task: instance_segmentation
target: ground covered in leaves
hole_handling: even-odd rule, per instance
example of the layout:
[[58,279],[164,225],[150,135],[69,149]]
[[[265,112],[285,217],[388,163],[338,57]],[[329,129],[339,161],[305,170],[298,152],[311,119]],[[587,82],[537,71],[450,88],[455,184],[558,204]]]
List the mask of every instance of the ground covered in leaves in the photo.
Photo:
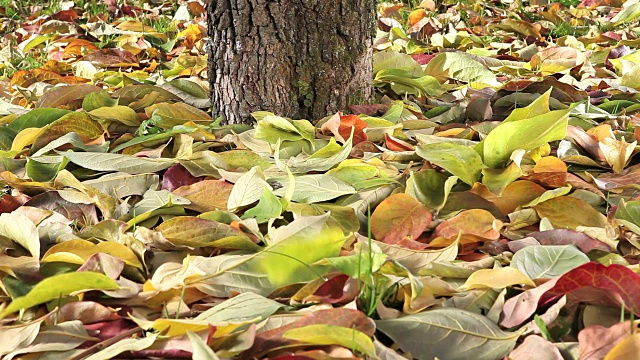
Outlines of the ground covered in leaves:
[[223,126],[210,116],[206,72],[204,4],[198,1],[62,1],[46,7],[23,0],[2,0],[0,105],[1,197],[0,206],[0,355],[1,359],[218,358],[326,359],[366,357],[384,359],[637,359],[640,339],[635,318],[640,314],[640,166],[637,143],[640,138],[640,40],[639,1],[591,0],[558,3],[506,1],[380,3],[374,62],[375,102],[351,105],[351,115],[335,114],[323,119],[288,119],[266,112],[255,112],[256,125]]

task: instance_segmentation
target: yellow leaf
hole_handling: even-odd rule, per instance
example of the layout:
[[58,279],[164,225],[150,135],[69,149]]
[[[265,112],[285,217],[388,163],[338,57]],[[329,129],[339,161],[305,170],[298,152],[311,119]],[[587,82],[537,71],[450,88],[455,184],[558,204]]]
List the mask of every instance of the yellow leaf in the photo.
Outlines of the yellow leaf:
[[630,335],[623,340],[616,344],[607,354],[604,360],[629,360],[640,359],[640,333],[638,334]]
[[474,272],[460,288],[460,290],[485,289],[488,288],[500,289],[519,284],[523,284],[535,287],[536,285],[531,279],[515,268],[507,267],[494,269],[482,269]]
[[77,239],[63,242],[55,245],[48,250],[43,257],[42,262],[63,262],[81,265],[92,256],[98,253],[104,253],[113,256],[122,260],[128,265],[133,266],[142,270],[142,265],[133,251],[124,245],[114,242],[103,242],[95,244],[86,240]]
[[[158,319],[153,322],[151,327],[159,331],[162,335],[172,337],[186,334],[188,331],[195,332],[203,331],[209,329],[210,324],[206,321],[201,321],[190,319],[181,320],[179,319]],[[212,338],[219,338],[229,334],[241,326],[245,324],[244,321],[243,323],[223,325],[216,326],[216,330]]]
[[627,164],[635,149],[637,142],[626,143],[624,139],[619,140],[607,138],[599,142],[599,147],[605,157],[606,162],[610,165],[615,173],[619,173],[623,171],[626,164]]
[[25,128],[18,133],[12,142],[11,151],[20,151],[26,147],[32,144],[35,139],[43,132],[44,128]]
[[376,354],[374,345],[369,336],[357,330],[345,327],[332,325],[317,324],[315,325],[310,325],[292,329],[285,332],[281,337],[316,345],[336,345],[362,353],[374,358]]

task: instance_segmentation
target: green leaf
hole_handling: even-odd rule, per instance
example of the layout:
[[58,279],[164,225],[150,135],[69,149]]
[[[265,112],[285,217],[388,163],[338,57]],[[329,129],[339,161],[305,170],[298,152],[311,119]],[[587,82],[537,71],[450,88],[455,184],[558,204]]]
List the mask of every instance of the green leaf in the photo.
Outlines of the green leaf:
[[481,157],[472,149],[466,146],[452,143],[434,143],[420,146],[416,149],[416,154],[425,159],[443,168],[467,184],[472,185],[480,179],[483,166]]
[[[503,122],[509,122],[522,120],[545,114],[550,112],[551,89],[539,96],[529,104],[526,107],[514,109],[510,114]],[[534,93],[530,95],[535,96]]]
[[[68,160],[60,156],[52,156],[50,157],[27,158],[27,163],[25,167],[28,176],[34,181],[41,182],[45,182],[53,180],[62,169],[68,164]],[[76,135],[72,133],[68,135]]]
[[209,92],[195,82],[186,79],[178,78],[163,84],[161,87],[177,95],[186,103],[200,109],[211,107],[211,102],[209,96]]
[[314,324],[288,330],[283,333],[282,338],[300,341],[308,344],[317,345],[337,345],[374,358],[376,354],[374,345],[369,336],[357,330],[340,326],[320,324]]
[[421,65],[413,59],[410,55],[391,50],[379,51],[373,55],[373,73],[376,74],[381,71],[391,69],[402,69],[408,72],[412,76],[419,76],[424,74]]
[[271,189],[271,187],[264,179],[262,172],[259,167],[256,166],[238,178],[229,196],[227,207],[232,212],[236,211],[238,208],[252,204],[260,199],[265,188],[266,189]]
[[153,158],[142,158],[128,155],[105,153],[91,153],[69,152],[59,152],[59,154],[65,157],[75,164],[84,168],[99,171],[118,171],[133,174],[151,173],[163,170],[168,168],[175,163],[175,159]]
[[52,108],[42,108],[38,109],[35,109],[25,114],[20,116],[11,122],[7,127],[18,132],[26,128],[41,128],[59,119],[63,116],[73,112],[68,110]]
[[[314,203],[321,202],[333,199],[343,195],[352,194],[357,193],[354,188],[341,180],[333,176],[325,174],[313,174],[311,175],[303,175],[295,177],[295,187],[292,200],[296,202],[309,203]],[[277,184],[274,194],[281,197],[285,195],[286,191],[289,186],[289,179],[286,177],[268,178],[268,182],[273,185]]]
[[406,94],[422,96],[440,96],[446,91],[435,77],[427,75],[417,76],[411,75],[408,71],[399,69],[380,70],[376,75],[373,82],[374,86],[383,86],[389,83],[391,88],[396,94]]
[[[328,144],[311,155],[301,154],[295,157],[289,159],[286,165],[293,173],[307,173],[313,171],[325,171],[330,169],[344,160],[347,159],[352,149],[352,145],[353,135],[345,142],[344,146],[340,146],[332,136]],[[276,154],[280,151],[279,147],[276,147]]]
[[105,90],[99,92],[89,93],[83,100],[82,105],[82,109],[85,111],[90,112],[97,109],[105,107],[112,107],[118,105],[118,100],[111,97],[107,91]]
[[528,246],[516,252],[513,257],[510,266],[519,270],[531,279],[546,278],[553,278],[559,276],[572,269],[590,261],[590,259],[574,245],[554,246],[542,246],[535,245]]
[[562,140],[566,134],[570,109],[551,111],[543,114],[531,117],[502,123],[492,131],[488,135],[483,141],[483,151],[484,163],[487,167],[494,168],[504,167],[507,163],[513,152],[518,149],[532,150],[551,141]]
[[314,144],[315,134],[315,128],[308,120],[290,120],[268,113],[257,122],[254,135],[256,139],[261,139],[273,144],[277,144],[278,140],[285,141],[307,140],[312,145]]
[[616,210],[615,214],[615,218],[627,228],[636,234],[640,234],[640,201],[629,201],[627,202],[621,199]]
[[[193,271],[206,274],[193,281],[200,290],[214,296],[226,297],[235,292],[252,292],[265,296],[283,286],[311,281],[321,276],[330,270],[330,266],[314,264],[324,258],[337,256],[345,240],[342,229],[328,224],[329,213],[323,216],[299,218],[288,225],[278,228],[272,236],[272,244],[257,254],[251,255],[236,255],[224,254],[209,258],[201,257],[192,257],[188,265],[194,267]],[[157,289],[162,286],[161,269],[157,269],[152,282]]]
[[447,176],[433,169],[427,169],[416,172],[412,171],[407,181],[405,193],[413,197],[422,203],[431,210],[436,211],[440,210],[445,204],[453,186],[457,183],[458,176]]
[[353,208],[329,203],[321,204],[290,203],[287,208],[287,211],[293,213],[295,217],[323,215],[330,212],[330,217],[329,222],[333,221],[342,228],[345,233],[357,232],[360,228],[360,224]]
[[283,208],[282,204],[278,198],[273,193],[268,187],[265,187],[257,205],[254,207],[248,210],[242,215],[241,219],[255,218],[258,223],[264,223],[273,218],[277,218],[281,215]]
[[46,278],[38,283],[27,295],[14,299],[0,314],[0,319],[4,318],[8,315],[21,309],[24,309],[66,296],[74,293],[92,290],[115,290],[119,289],[118,284],[112,279],[102,274],[93,272],[75,272],[56,275]]
[[496,86],[500,85],[496,78],[496,75],[482,64],[467,54],[456,52],[444,52],[437,55],[428,62],[425,73],[434,77],[443,82],[450,78],[468,83],[476,82]]
[[640,2],[634,2],[631,1],[623,3],[623,9],[613,17],[610,21],[614,26],[618,26],[622,24],[633,20],[640,17]]
[[174,104],[164,103],[155,104],[146,108],[145,111],[148,117],[159,116],[162,120],[160,126],[164,128],[170,128],[177,125],[182,125],[187,122],[191,121],[200,125],[208,125],[214,121],[206,112],[182,102],[172,103]]
[[241,231],[229,225],[222,223],[205,219],[189,216],[178,216],[165,221],[156,228],[171,243],[178,246],[187,246],[195,248],[202,247],[219,247],[248,250],[255,251],[261,248],[254,243]]
[[468,311],[451,308],[440,308],[394,319],[376,321],[377,329],[385,334],[398,344],[403,351],[411,353],[414,358],[421,360],[430,360],[436,358],[451,360],[464,360],[468,359],[487,360],[504,358],[514,347],[520,333],[502,331],[497,325],[484,316]]
[[8,127],[0,127],[0,150],[9,150],[12,148],[12,144],[14,139],[17,135],[18,133],[19,132]]
[[280,309],[284,308],[285,305],[251,292],[247,292],[231,298],[205,311],[197,316],[194,320],[206,321],[214,325],[221,324],[255,322],[262,321]]
[[130,140],[120,144],[111,150],[112,153],[115,153],[121,150],[134,145],[152,143],[150,144],[160,143],[176,135],[181,134],[186,134],[195,132],[198,129],[188,126],[178,125],[166,131],[160,133],[134,137],[134,138]]

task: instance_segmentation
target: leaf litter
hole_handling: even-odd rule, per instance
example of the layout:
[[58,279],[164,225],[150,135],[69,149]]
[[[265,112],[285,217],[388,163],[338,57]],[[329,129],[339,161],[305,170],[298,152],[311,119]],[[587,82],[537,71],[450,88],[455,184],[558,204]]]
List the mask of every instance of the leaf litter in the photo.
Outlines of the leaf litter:
[[0,356],[6,360],[25,357],[83,359],[132,358],[295,358],[538,359],[622,359],[632,355],[638,346],[640,223],[638,141],[640,137],[640,59],[638,55],[640,2],[608,0],[514,1],[378,3],[378,24],[373,63],[376,98],[372,104],[351,104],[351,114],[329,114],[325,119],[289,119],[264,111],[254,112],[255,125],[223,125],[211,116],[206,67],[206,5],[199,1],[90,2],[77,0],[46,7],[37,3],[1,1],[0,136],[2,197],[0,203]]

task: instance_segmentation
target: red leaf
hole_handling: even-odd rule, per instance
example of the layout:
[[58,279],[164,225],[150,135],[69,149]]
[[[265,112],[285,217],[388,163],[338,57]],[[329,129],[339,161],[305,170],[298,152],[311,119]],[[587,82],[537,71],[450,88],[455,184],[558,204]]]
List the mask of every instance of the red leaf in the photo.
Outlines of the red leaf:
[[30,199],[27,195],[21,194],[17,196],[13,196],[8,194],[5,194],[0,197],[0,213],[8,213],[20,207]]
[[594,262],[590,262],[571,270],[560,277],[554,287],[545,294],[541,300],[540,305],[548,303],[564,295],[570,294],[579,301],[609,306],[617,306],[624,305],[627,310],[633,311],[636,315],[640,315],[640,275],[623,265],[613,264],[607,266]]
[[102,341],[107,340],[120,334],[131,330],[136,327],[136,324],[127,320],[123,319],[112,321],[107,321],[86,325],[84,326],[89,332],[92,336],[96,337]]
[[68,9],[70,10],[64,10],[52,15],[52,18],[57,20],[71,22],[75,20],[79,17],[76,11],[72,9]]
[[421,65],[425,65],[429,63],[436,55],[432,54],[414,54],[416,55],[411,55],[413,59]]
[[195,177],[190,174],[181,164],[177,164],[170,167],[164,174],[162,180],[162,189],[172,191],[182,186],[191,185],[198,182],[203,180],[205,177]]
[[322,284],[314,293],[314,294],[304,299],[304,303],[313,302],[319,302],[331,304],[344,304],[353,300],[359,293],[357,282],[357,280],[351,278],[347,275],[341,274],[336,276],[335,276]]

